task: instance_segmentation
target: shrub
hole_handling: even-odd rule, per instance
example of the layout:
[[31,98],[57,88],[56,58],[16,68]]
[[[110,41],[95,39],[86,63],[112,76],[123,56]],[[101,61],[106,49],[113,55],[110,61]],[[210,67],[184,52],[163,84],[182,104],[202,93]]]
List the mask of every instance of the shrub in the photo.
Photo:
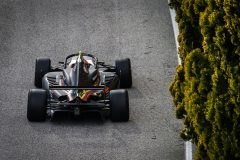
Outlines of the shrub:
[[176,20],[178,24],[179,32],[178,40],[179,42],[179,55],[183,63],[177,67],[177,72],[175,78],[171,84],[170,89],[176,109],[176,117],[184,120],[184,128],[182,129],[181,136],[184,140],[190,140],[197,145],[197,151],[195,155],[195,159],[240,159],[240,2],[237,0],[171,0],[170,7],[176,10]]

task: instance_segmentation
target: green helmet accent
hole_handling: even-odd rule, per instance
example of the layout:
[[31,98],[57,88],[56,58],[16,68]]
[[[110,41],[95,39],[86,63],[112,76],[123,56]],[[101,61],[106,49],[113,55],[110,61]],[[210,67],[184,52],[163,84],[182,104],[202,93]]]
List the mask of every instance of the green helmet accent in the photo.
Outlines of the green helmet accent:
[[79,57],[82,61],[83,59],[83,52],[81,51],[79,51]]

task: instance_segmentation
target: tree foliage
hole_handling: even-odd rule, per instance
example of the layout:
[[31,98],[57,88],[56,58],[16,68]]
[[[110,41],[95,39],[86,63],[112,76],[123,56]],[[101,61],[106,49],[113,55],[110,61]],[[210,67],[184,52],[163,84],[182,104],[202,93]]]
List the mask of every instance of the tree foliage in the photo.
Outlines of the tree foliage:
[[174,103],[176,107],[176,116],[184,121],[184,127],[181,133],[181,137],[186,140],[191,140],[196,144],[197,148],[196,159],[240,159],[240,0],[171,0],[170,6],[176,10],[176,19],[179,29],[179,34],[178,38],[179,44],[179,55],[183,63],[177,67],[177,73],[170,87],[170,91],[174,99]]

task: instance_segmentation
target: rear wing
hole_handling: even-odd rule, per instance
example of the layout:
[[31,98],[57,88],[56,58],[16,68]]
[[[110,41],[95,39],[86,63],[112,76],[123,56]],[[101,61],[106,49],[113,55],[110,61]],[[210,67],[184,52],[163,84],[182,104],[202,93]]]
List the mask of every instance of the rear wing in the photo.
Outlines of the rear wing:
[[[49,86],[49,90],[52,91],[54,91],[59,92],[55,90],[59,90],[83,90],[81,91],[88,90],[90,92],[95,91],[99,91],[103,92],[104,103],[106,102],[106,98],[108,94],[107,91],[109,91],[109,88],[104,86]],[[73,98],[74,96],[73,97],[72,96],[68,94],[69,95],[66,95],[71,97],[70,99]]]
[[49,86],[49,90],[69,90],[74,89],[89,90],[104,90],[105,88],[105,86]]

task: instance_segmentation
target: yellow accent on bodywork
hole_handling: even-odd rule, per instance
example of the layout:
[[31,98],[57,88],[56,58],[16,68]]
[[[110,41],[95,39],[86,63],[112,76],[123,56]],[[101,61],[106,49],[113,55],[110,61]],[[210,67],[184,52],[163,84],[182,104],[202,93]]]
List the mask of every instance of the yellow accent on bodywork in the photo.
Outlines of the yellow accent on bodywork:
[[82,100],[84,98],[86,94],[87,94],[92,90],[81,90],[83,91],[79,92],[79,96]]

